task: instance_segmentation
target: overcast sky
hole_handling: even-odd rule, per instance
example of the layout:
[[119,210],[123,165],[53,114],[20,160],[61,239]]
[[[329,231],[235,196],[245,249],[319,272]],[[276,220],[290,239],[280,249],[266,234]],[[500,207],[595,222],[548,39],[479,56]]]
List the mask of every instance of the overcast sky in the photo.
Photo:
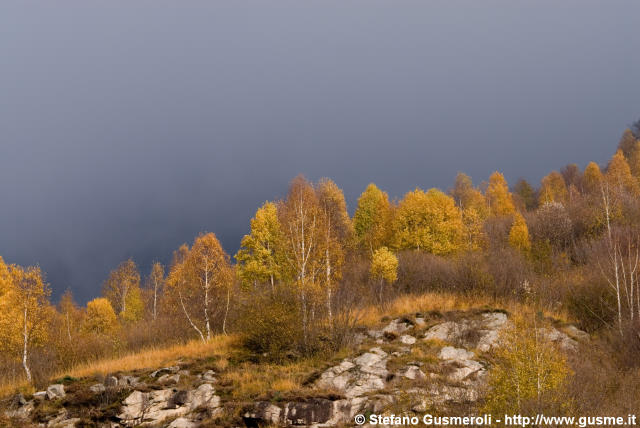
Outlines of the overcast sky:
[[233,255],[255,209],[265,200],[283,197],[289,180],[300,172],[314,180],[327,175],[344,188],[351,212],[359,194],[371,180],[397,198],[415,186],[449,188],[458,170],[468,172],[478,183],[498,169],[512,182],[521,176],[537,183],[543,175],[568,163],[607,162],[624,128],[640,117],[640,1],[347,1],[163,1],[45,2],[4,0],[0,4],[0,254],[9,262],[42,265],[57,297],[69,286],[82,303],[98,294],[109,269],[132,256],[146,275],[152,260],[168,261],[172,250],[202,231],[214,231]]

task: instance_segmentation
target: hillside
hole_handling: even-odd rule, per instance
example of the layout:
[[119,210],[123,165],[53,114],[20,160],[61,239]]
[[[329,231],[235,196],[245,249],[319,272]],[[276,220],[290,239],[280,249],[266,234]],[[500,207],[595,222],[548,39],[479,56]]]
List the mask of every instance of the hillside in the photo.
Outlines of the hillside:
[[[492,383],[494,366],[500,366],[498,349],[512,346],[509,331],[521,328],[518,313],[527,308],[512,306],[507,311],[476,302],[477,307],[436,296],[425,295],[420,298],[398,301],[387,310],[390,315],[358,324],[353,343],[325,359],[318,357],[285,364],[269,364],[254,362],[242,352],[236,337],[216,338],[205,350],[198,344],[166,352],[161,366],[148,366],[159,361],[153,351],[93,366],[101,374],[80,377],[66,376],[44,391],[14,396],[5,402],[4,426],[82,427],[86,426],[109,427],[158,426],[167,427],[248,426],[350,426],[356,414],[404,414],[420,417],[426,413],[438,415],[476,413],[487,405],[487,386]],[[540,316],[534,331],[540,334],[540,348],[527,350],[533,355],[544,355],[544,342],[561,355],[571,358],[592,345],[589,335],[566,323],[548,316]],[[73,375],[86,374],[91,368],[79,368]],[[412,310],[400,317],[396,317],[401,310]],[[532,380],[523,379],[523,385]]]

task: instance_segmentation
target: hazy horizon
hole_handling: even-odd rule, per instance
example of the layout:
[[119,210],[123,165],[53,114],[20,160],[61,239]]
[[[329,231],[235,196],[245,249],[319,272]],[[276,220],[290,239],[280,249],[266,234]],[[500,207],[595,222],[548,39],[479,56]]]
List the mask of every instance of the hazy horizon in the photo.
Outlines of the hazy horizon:
[[351,214],[358,196],[371,181],[397,198],[416,187],[449,189],[458,171],[467,172],[477,184],[499,169],[513,185],[520,176],[537,186],[542,176],[569,163],[607,162],[625,128],[640,117],[640,58],[637,53],[639,2],[545,1],[532,3],[499,1],[208,2],[85,3],[81,2],[30,3],[8,0],[0,5],[0,188],[3,203],[0,212],[0,254],[7,262],[42,266],[57,298],[69,286],[80,303],[99,294],[102,281],[119,262],[133,256],[145,277],[153,260],[168,262],[173,250],[202,231],[215,232],[233,257],[255,211],[262,202],[283,197],[292,178],[300,173],[315,181],[326,175],[344,189]]

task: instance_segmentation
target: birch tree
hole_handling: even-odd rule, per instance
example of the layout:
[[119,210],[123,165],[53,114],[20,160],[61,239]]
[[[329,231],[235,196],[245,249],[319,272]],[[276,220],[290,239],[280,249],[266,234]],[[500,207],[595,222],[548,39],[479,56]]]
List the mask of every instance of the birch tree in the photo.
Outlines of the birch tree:
[[324,262],[324,255],[321,250],[321,244],[324,237],[322,229],[323,223],[322,212],[315,192],[312,185],[301,175],[292,180],[286,200],[280,206],[279,213],[285,236],[287,252],[287,261],[294,275],[296,285],[299,295],[301,306],[301,316],[305,343],[307,342],[310,310],[311,306],[311,298]]
[[235,257],[238,263],[237,267],[239,276],[245,286],[251,285],[255,286],[260,283],[269,283],[273,292],[276,282],[287,277],[284,242],[284,236],[278,215],[276,203],[265,202],[256,212],[250,223],[250,233],[242,238],[241,247]]
[[[233,271],[231,267],[229,257],[223,249],[215,234],[211,233],[198,235],[188,253],[179,255],[169,275],[167,283],[177,295],[180,307],[189,324],[198,334],[204,343],[211,339],[213,329],[212,316],[216,309],[222,309],[224,313],[222,324],[222,331],[226,333],[226,321],[229,310],[231,286],[233,279]],[[221,300],[227,301],[222,305],[215,305]],[[224,299],[220,299],[220,294],[224,295]]]
[[117,268],[111,271],[103,286],[103,294],[110,302],[114,310],[121,318],[129,320],[136,320],[141,318],[142,314],[142,304],[140,292],[140,275],[136,265],[131,258],[119,264]]
[[343,192],[332,180],[324,178],[319,181],[316,191],[319,205],[322,212],[323,226],[323,239],[321,244],[324,254],[324,267],[323,284],[326,298],[325,302],[330,324],[333,325],[332,296],[337,282],[342,276],[342,267],[344,262],[346,247],[352,236],[352,225],[349,217]]
[[375,184],[370,183],[365,190],[359,197],[357,207],[354,215],[353,222],[355,237],[361,249],[367,251],[371,257],[376,249],[388,243],[391,237],[391,231],[392,209],[387,193],[382,191]]
[[50,288],[43,278],[42,273],[39,267],[29,267],[25,268],[16,265],[12,265],[7,268],[10,283],[3,297],[4,302],[0,316],[0,346],[12,355],[19,356],[28,382],[32,382],[32,375],[30,367],[30,356],[33,348],[42,344],[46,338],[47,326],[47,319],[52,315],[52,309],[49,302]]
[[147,279],[147,287],[151,293],[151,307],[152,319],[156,321],[158,314],[158,303],[160,295],[164,287],[165,278],[164,267],[160,262],[154,262],[152,266],[151,271]]

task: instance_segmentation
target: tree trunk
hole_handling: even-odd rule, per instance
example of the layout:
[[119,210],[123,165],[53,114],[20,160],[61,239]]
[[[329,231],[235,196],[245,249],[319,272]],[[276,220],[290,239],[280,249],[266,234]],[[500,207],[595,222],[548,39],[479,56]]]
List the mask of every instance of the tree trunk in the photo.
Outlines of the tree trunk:
[[227,334],[226,328],[226,324],[229,310],[230,302],[230,290],[228,287],[227,292],[227,298],[225,314],[224,316],[222,330],[225,335]]
[[179,297],[182,308],[191,326],[196,330],[200,337],[201,337],[202,341],[206,343],[206,340],[201,330],[195,325],[191,319],[185,306],[182,298],[181,293],[179,293]]
[[28,383],[31,383],[32,379],[31,371],[28,366],[28,337],[27,318],[28,320],[27,313],[27,309],[25,306],[24,311],[24,320],[23,337],[23,349],[22,364],[25,371]]

